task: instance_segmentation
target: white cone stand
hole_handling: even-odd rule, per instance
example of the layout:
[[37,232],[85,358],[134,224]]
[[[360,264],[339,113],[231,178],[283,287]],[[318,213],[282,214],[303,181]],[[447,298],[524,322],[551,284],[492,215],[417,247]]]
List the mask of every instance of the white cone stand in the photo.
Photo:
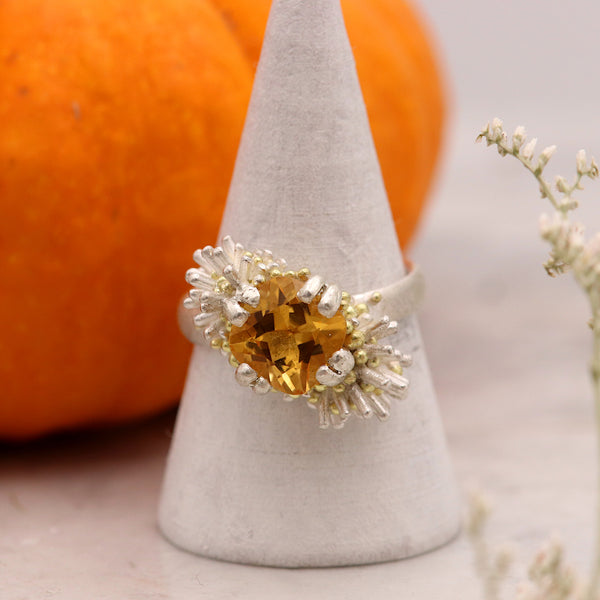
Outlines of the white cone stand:
[[[415,316],[400,322],[400,334],[386,342],[414,355],[414,365],[405,372],[411,383],[408,398],[394,403],[388,422],[351,418],[342,430],[320,430],[316,413],[302,399],[286,403],[278,392],[259,396],[235,383],[233,369],[219,352],[203,347],[194,348],[169,458],[160,506],[159,524],[166,537],[179,547],[203,555],[236,562],[288,567],[352,565],[403,558],[435,548],[451,539],[459,529],[459,504],[426,360]],[[291,268],[306,267],[353,294],[391,284],[405,273],[352,56],[338,0],[274,0],[221,230],[248,248],[267,248],[287,260]]]

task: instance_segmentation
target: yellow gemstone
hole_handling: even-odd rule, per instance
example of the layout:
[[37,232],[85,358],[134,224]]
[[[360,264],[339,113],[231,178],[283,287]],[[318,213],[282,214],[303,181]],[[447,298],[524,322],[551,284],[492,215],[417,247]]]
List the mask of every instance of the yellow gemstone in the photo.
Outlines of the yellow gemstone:
[[229,336],[229,342],[232,355],[241,363],[247,363],[261,376],[268,380],[274,389],[290,395],[302,395],[318,384],[315,372],[330,359],[333,353],[342,348],[346,337],[346,320],[340,309],[332,318],[325,317],[318,312],[318,297],[308,305],[297,299],[296,294],[305,282],[296,277],[279,276],[257,286],[260,293],[260,302],[256,308],[244,306],[250,314],[245,324],[241,327],[233,326]]

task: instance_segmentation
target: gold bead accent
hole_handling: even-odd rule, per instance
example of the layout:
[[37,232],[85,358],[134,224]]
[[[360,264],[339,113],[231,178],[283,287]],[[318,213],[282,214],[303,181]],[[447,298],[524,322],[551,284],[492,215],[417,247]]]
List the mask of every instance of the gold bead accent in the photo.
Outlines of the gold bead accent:
[[342,382],[342,384],[338,384],[333,387],[333,390],[338,393],[343,393],[345,390],[345,386]]
[[215,280],[216,280],[220,277],[219,276],[217,272],[212,272],[211,274],[211,278]]
[[254,254],[250,251],[247,251],[243,253],[245,257],[254,258]]
[[344,384],[351,385],[355,383],[357,379],[356,373],[352,369],[346,376],[344,380]]
[[375,386],[374,385],[363,382],[361,382],[360,386],[363,392],[367,393],[371,393],[374,392],[375,388]]
[[253,262],[257,265],[263,262],[263,260],[260,256],[256,255],[253,255]]
[[371,302],[375,303],[379,303],[382,299],[382,294],[379,292],[374,292],[370,298]]
[[355,350],[362,347],[365,341],[365,337],[363,332],[359,330],[354,330],[350,335],[350,341],[347,345],[348,349]]
[[278,277],[282,276],[282,273],[280,269],[276,268],[275,268],[270,271],[271,278],[272,277]]
[[312,396],[306,400],[311,404],[315,404],[319,401],[318,397],[314,396]]
[[334,404],[331,404],[329,407],[330,412],[336,415],[339,415],[339,411],[338,407]]
[[375,388],[374,393],[375,395],[379,396],[383,394],[383,390],[379,388]]
[[354,326],[352,322],[349,320],[347,320],[346,323],[346,332],[347,334],[351,334],[354,330]]
[[298,273],[294,271],[288,271],[283,274],[288,277],[293,277],[297,278],[298,277]]
[[210,343],[211,347],[216,349],[221,347],[224,341],[220,338],[214,338],[216,339],[212,339]]
[[320,384],[318,384],[313,387],[313,389],[317,392],[324,392],[327,387],[327,386]]
[[368,357],[367,353],[363,350],[358,350],[358,351],[354,353],[354,357],[356,365],[363,365],[367,363]]
[[368,360],[367,365],[367,367],[372,368],[377,368],[380,364],[380,360],[378,357],[374,357],[374,358]]
[[302,280],[307,280],[310,276],[310,271],[309,269],[305,267],[306,268],[301,268],[297,273],[297,277]]
[[390,369],[395,373],[399,375],[401,375],[403,374],[403,370],[402,366],[396,363],[392,366],[390,366]]
[[368,308],[366,304],[362,303],[361,303],[359,304],[358,304],[354,307],[358,315],[365,313],[368,311]]
[[230,333],[232,328],[232,323],[228,321],[225,324],[225,331],[228,333]]
[[345,316],[348,318],[352,318],[357,316],[357,312],[355,308],[352,306],[347,306],[344,311]]
[[221,344],[221,350],[227,353],[231,352],[229,342],[225,340],[223,340]]
[[229,360],[229,364],[232,366],[237,368],[239,365],[240,364],[238,360],[232,355],[230,355]]
[[347,304],[350,302],[351,297],[349,293],[345,291],[343,291],[341,297],[341,302]]

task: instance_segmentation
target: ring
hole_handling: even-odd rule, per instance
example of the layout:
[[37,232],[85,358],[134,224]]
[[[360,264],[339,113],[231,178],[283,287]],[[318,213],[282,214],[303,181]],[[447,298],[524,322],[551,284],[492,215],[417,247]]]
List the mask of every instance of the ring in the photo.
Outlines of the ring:
[[[409,382],[402,372],[413,363],[411,356],[381,341],[398,331],[398,320],[416,312],[424,294],[423,277],[418,267],[412,267],[408,274],[392,285],[353,296],[304,268],[290,270],[285,260],[274,256],[269,250],[249,251],[227,235],[218,247],[207,246],[194,252],[193,259],[200,266],[186,271],[186,280],[192,287],[179,308],[179,324],[184,335],[195,344],[207,344],[227,357],[235,372],[236,381],[259,395],[276,390],[288,401],[303,396],[311,408],[317,408],[320,428],[341,428],[350,416],[388,418],[393,400],[406,397]],[[395,320],[384,314],[386,308],[393,309]]]

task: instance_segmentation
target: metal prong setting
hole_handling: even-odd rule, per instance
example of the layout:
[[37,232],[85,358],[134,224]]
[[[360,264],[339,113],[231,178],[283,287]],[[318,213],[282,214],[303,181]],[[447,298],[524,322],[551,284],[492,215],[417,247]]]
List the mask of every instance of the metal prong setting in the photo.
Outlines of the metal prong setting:
[[298,299],[305,303],[309,303],[313,301],[315,297],[319,294],[324,285],[324,281],[322,277],[316,275],[311,277],[297,293]]

